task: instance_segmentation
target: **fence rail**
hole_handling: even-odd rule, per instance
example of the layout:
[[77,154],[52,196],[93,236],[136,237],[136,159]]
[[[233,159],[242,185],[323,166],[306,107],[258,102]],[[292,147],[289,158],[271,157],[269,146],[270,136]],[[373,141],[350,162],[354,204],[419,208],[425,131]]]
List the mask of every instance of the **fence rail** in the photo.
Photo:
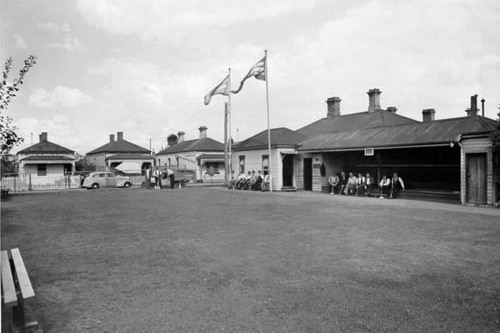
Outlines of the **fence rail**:
[[21,174],[17,175],[3,175],[1,181],[1,186],[2,190],[7,190],[10,192],[22,192],[42,190],[71,189],[80,188],[80,177],[71,175],[62,175],[58,174],[52,175],[40,176],[32,174]]

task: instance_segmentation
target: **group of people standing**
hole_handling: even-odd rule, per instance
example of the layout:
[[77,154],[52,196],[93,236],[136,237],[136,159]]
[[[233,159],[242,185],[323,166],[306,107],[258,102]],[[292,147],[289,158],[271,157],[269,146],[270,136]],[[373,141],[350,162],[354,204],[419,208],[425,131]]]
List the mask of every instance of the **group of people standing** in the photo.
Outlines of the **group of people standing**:
[[373,192],[377,185],[375,179],[367,172],[364,176],[361,172],[356,176],[351,171],[347,177],[346,172],[340,172],[335,175],[330,175],[328,182],[331,188],[330,194],[352,195],[363,196],[373,196],[374,194],[378,195],[382,198],[388,197],[391,198],[396,198],[400,190],[405,190],[405,186],[402,178],[398,176],[397,172],[394,172],[392,178],[388,178],[385,174],[378,184],[379,192],[378,194]]
[[168,179],[170,183],[169,186],[173,190],[175,183],[175,178],[174,173],[171,169],[161,170],[159,166],[154,168],[149,167],[146,171],[146,182],[150,188],[159,189],[163,189],[162,183],[162,179]]

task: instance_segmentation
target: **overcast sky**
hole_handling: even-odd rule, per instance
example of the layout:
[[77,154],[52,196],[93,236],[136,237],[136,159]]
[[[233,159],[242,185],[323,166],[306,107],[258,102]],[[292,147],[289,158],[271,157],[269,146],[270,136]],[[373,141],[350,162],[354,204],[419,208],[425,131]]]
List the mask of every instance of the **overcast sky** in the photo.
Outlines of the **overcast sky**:
[[[369,88],[380,88],[382,107],[396,106],[399,114],[420,120],[422,108],[435,108],[437,119],[464,116],[473,93],[486,100],[486,116],[496,120],[500,98],[500,0],[386,0],[382,1],[324,0],[253,0],[245,1],[213,0],[151,1],[137,0],[0,0],[3,4],[0,16],[0,59],[2,63],[11,55],[14,59],[14,71],[18,70],[27,56],[34,53],[39,61],[27,77],[19,96],[11,103],[8,113],[13,118],[26,142],[14,151],[31,145],[31,132],[36,144],[40,132],[48,132],[49,140],[83,154],[109,141],[109,134],[123,131],[126,139],[147,148],[151,137],[152,148],[158,151],[171,133],[186,132],[186,139],[195,139],[199,136],[198,127],[208,126],[208,136],[223,142],[224,96],[215,96],[208,107],[203,104],[203,96],[225,77],[231,67],[233,88],[268,49],[269,87],[271,127],[299,128],[326,115],[326,98],[336,96],[341,97],[341,114],[367,111]],[[266,129],[265,82],[249,79],[240,93],[232,96],[232,136],[239,141]]]

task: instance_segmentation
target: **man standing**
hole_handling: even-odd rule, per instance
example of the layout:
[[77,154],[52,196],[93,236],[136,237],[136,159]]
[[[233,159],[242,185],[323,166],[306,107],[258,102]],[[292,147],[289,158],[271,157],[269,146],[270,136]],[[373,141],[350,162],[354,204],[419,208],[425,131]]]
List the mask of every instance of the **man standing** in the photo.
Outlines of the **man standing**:
[[370,173],[367,173],[365,178],[366,184],[365,188],[366,190],[366,195],[371,196],[371,193],[373,188],[374,180]]
[[398,176],[397,172],[394,172],[393,176],[391,180],[391,192],[390,197],[396,199],[399,193],[399,191],[400,189],[405,190],[405,186],[403,181],[401,177]]
[[336,193],[337,188],[339,185],[340,178],[339,178],[338,174],[336,175],[330,175],[328,181],[331,187],[331,191],[330,194],[332,195]]

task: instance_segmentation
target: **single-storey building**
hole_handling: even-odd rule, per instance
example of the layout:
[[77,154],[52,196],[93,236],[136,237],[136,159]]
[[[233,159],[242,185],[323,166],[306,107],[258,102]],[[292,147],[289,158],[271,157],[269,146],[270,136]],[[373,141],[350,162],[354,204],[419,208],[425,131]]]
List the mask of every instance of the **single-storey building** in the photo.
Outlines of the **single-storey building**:
[[[327,100],[327,116],[292,132],[302,137],[287,135],[285,140],[271,138],[271,144],[274,140],[287,149],[273,157],[277,169],[272,172],[276,175],[293,174],[287,183],[299,190],[323,192],[328,191],[328,176],[342,171],[365,174],[370,173],[378,182],[384,174],[390,177],[394,171],[404,178],[407,190],[404,195],[450,200],[467,204],[493,205],[499,202],[500,190],[500,148],[499,122],[485,117],[478,114],[477,95],[471,97],[471,106],[464,117],[436,120],[434,108],[422,110],[422,120],[418,121],[398,114],[396,107],[381,108],[380,103],[381,90],[370,88],[367,111],[342,115],[340,111],[340,97],[332,97]],[[250,146],[236,145],[233,150],[233,164],[238,165],[243,152],[247,151],[260,156],[252,156],[252,161],[267,155],[264,143],[265,133],[263,132],[249,139],[260,137],[261,146],[255,152],[250,150]],[[273,184],[273,189],[287,189],[284,182],[280,184]],[[262,162],[251,165],[257,169]],[[247,155],[242,159],[246,167]],[[287,160],[287,164],[279,162]]]
[[[310,125],[297,131],[300,133],[309,132],[309,138],[300,143],[298,150],[299,161],[296,165],[303,177],[297,180],[298,188],[316,191],[326,191],[328,187],[327,180],[329,175],[342,171],[358,173],[370,173],[379,181],[384,174],[390,177],[394,171],[404,178],[407,188],[422,193],[440,193],[463,203],[494,205],[497,199],[496,186],[499,178],[498,157],[498,151],[492,150],[496,145],[493,133],[499,128],[497,121],[478,115],[477,96],[471,98],[471,108],[467,110],[467,116],[449,119],[435,120],[435,109],[422,110],[422,122],[410,121],[397,124],[370,125],[344,130],[317,128],[316,134],[312,134]],[[374,115],[387,120],[387,115],[396,113],[395,107],[384,110],[379,107],[379,99],[380,91],[373,89],[368,92],[370,98],[368,111],[357,115],[367,117]],[[348,117],[353,115],[340,116],[339,112],[335,117]]]
[[75,151],[72,150],[48,141],[48,132],[42,132],[39,137],[39,142],[18,152],[17,156],[19,164],[19,174],[29,174],[38,176],[57,175],[64,175],[73,174],[76,160]]
[[[270,129],[271,143],[271,160],[270,158],[272,187],[272,191],[285,191],[294,190],[297,186],[296,182],[297,176],[294,171],[294,160],[296,159],[298,143],[306,139],[306,136],[284,127]],[[232,166],[236,176],[241,173],[248,173],[248,171],[262,171],[263,175],[269,171],[268,131],[265,130],[249,138],[234,145],[232,151]]]
[[188,170],[193,172],[197,181],[206,182],[223,182],[225,175],[224,144],[207,136],[207,127],[202,125],[199,129],[199,139],[185,140],[185,133],[181,131],[178,134],[178,141],[156,154],[156,165],[162,167],[177,168],[183,170]]
[[115,140],[114,134],[110,134],[109,138],[109,142],[87,153],[86,158],[87,162],[95,165],[97,171],[112,171],[116,168],[125,163],[131,166],[126,168],[133,168],[130,170],[125,170],[133,173],[142,172],[149,167],[153,166],[154,158],[149,150],[126,140],[123,137],[123,132],[117,132],[117,139]]

